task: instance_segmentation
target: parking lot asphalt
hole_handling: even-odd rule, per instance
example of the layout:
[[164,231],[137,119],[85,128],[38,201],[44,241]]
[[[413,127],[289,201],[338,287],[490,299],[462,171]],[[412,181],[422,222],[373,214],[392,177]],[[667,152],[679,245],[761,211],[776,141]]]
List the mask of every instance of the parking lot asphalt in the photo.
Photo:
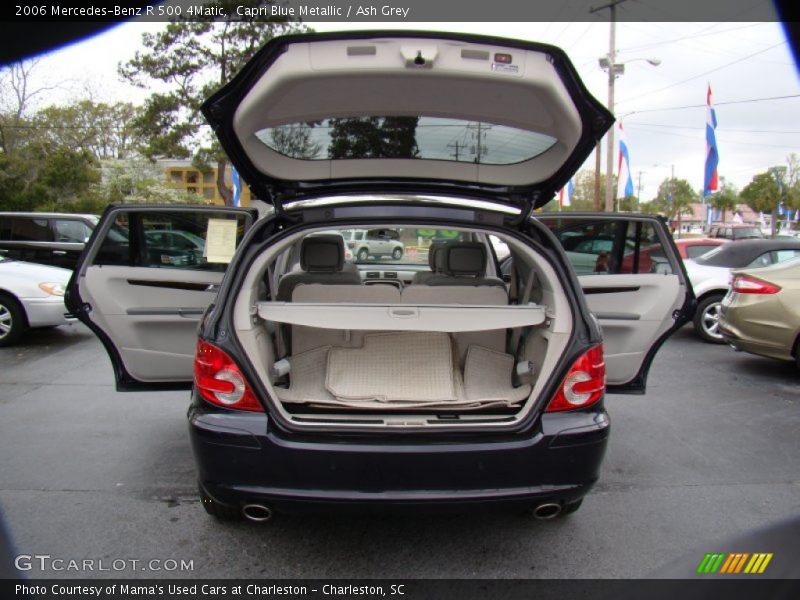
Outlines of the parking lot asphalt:
[[[613,430],[600,481],[578,512],[564,519],[541,521],[517,514],[419,517],[371,516],[279,516],[265,526],[218,522],[207,516],[199,502],[186,425],[187,392],[117,394],[110,364],[99,342],[81,324],[31,333],[20,346],[0,350],[0,503],[18,555],[46,555],[67,560],[93,559],[96,570],[59,570],[34,564],[25,577],[222,577],[617,578],[641,577],[686,553],[714,551],[714,541],[800,513],[800,374],[796,367],[702,343],[688,327],[680,331],[661,349],[651,372],[648,393],[643,396],[606,396]],[[100,560],[107,568],[116,560],[128,561],[124,570],[97,571]],[[170,560],[192,562],[190,571],[170,570]],[[149,570],[141,564],[160,558],[162,570]]]

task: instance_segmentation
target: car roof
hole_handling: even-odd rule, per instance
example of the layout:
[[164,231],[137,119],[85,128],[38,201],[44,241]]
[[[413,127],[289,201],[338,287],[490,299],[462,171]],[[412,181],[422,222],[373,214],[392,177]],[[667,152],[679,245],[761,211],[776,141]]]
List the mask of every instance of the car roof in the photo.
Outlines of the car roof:
[[800,250],[800,240],[752,239],[754,240],[744,240],[720,245],[719,248],[695,260],[698,264],[735,268],[745,267],[756,258],[765,252],[780,250]]
[[81,218],[98,221],[100,217],[98,215],[81,213],[42,212],[28,212],[6,211],[0,211],[0,216],[9,217],[23,217],[46,218],[56,217],[59,218]]

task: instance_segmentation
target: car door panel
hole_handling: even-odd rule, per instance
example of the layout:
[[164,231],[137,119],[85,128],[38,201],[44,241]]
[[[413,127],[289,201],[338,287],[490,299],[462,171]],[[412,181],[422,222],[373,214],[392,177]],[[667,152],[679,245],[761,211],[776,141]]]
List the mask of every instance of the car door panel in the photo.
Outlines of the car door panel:
[[676,247],[663,222],[654,217],[632,215],[561,213],[542,214],[539,219],[551,229],[566,251],[566,256],[576,274],[588,307],[602,328],[608,391],[640,393],[645,391],[647,374],[655,352],[672,333],[690,318],[694,296]]
[[685,291],[676,275],[649,274],[621,275],[586,275],[578,278],[584,292],[588,306],[600,323],[604,340],[604,350],[607,372],[607,384],[612,385],[624,384],[634,379],[652,342],[668,331],[674,322],[672,314],[684,304]]
[[[189,388],[191,384],[198,324],[209,304],[213,302],[226,268],[225,263],[212,263],[204,257],[206,235],[211,232],[211,219],[236,221],[238,245],[245,231],[255,219],[255,211],[214,207],[165,207],[161,208],[120,206],[108,210],[95,231],[68,286],[67,306],[97,334],[106,347],[114,367],[118,390]],[[184,250],[168,247],[160,241],[163,237],[151,233],[169,229],[188,232],[197,237],[203,248]]]
[[129,374],[135,379],[146,382],[161,381],[184,381],[191,378],[194,343],[186,343],[196,337],[197,325],[205,309],[213,300],[223,274],[215,272],[191,271],[175,273],[175,269],[155,270],[146,267],[96,266],[87,267],[81,294],[85,302],[93,306],[93,321],[104,330],[113,332],[114,339]]

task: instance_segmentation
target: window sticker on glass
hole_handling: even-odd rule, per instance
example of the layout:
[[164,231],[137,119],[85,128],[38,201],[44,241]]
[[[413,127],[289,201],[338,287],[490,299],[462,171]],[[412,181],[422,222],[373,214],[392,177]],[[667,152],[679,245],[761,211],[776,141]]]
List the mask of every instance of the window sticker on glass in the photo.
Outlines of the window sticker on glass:
[[207,229],[205,251],[205,256],[208,262],[213,263],[229,263],[233,256],[236,248],[237,230],[237,221],[224,219],[209,219]]

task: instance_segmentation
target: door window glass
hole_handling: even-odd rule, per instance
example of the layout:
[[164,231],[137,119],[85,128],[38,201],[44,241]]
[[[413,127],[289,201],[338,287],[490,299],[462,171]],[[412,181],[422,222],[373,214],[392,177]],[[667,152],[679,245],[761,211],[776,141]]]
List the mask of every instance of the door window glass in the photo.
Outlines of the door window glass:
[[48,219],[44,218],[17,218],[12,220],[12,225],[11,240],[16,241],[49,242],[53,241],[53,236]]
[[136,211],[119,213],[95,257],[94,264],[109,265],[121,265],[160,268],[177,268],[193,270],[224,271],[234,252],[240,243],[247,225],[245,215],[220,212],[193,212],[189,211],[161,212]]
[[779,263],[800,256],[800,250],[794,249],[785,249],[785,250],[772,251],[772,259],[774,263]]
[[654,225],[648,222],[626,221],[594,220],[566,217],[540,217],[541,222],[550,228],[561,243],[573,268],[578,275],[602,274],[672,273],[672,269]]
[[54,221],[56,241],[60,242],[75,243],[85,243],[91,235],[91,230],[84,222],[76,220],[66,220],[58,219]]

